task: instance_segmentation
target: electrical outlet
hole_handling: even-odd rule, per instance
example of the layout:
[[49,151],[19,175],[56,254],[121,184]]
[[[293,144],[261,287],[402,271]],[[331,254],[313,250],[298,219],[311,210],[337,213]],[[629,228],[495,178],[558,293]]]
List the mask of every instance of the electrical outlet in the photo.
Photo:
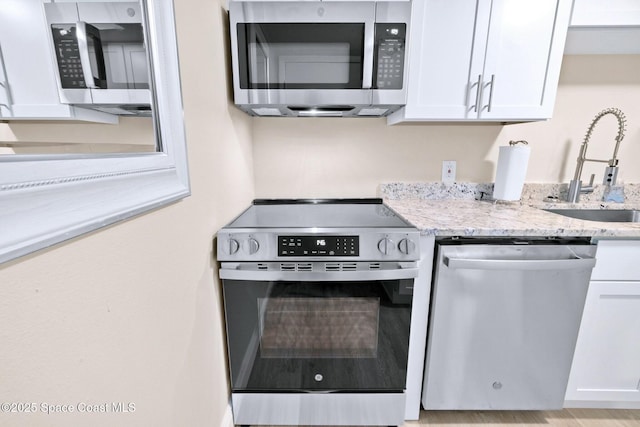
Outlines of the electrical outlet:
[[442,166],[442,182],[450,184],[454,183],[456,178],[456,160],[444,160]]

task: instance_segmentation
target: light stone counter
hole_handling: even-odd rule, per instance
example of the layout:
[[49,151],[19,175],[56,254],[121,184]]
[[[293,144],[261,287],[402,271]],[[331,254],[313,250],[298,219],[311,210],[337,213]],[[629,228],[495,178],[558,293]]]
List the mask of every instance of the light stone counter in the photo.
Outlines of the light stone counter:
[[575,219],[544,211],[543,208],[640,209],[640,186],[625,184],[626,203],[604,203],[600,201],[602,190],[597,188],[593,195],[586,195],[579,204],[571,204],[547,198],[547,196],[561,196],[562,186],[552,184],[548,185],[530,185],[526,187],[521,202],[495,202],[490,200],[493,184],[463,184],[445,185],[441,183],[426,184],[422,183],[414,184],[394,183],[381,185],[379,191],[388,206],[427,235],[444,236],[505,236],[544,237],[548,236],[569,237],[585,236],[596,237],[640,238],[640,223],[590,221]]

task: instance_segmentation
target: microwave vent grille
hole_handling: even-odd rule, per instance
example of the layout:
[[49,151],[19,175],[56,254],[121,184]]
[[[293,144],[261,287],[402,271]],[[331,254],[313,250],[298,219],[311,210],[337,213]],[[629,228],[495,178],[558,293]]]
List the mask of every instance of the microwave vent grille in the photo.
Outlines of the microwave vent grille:
[[362,108],[357,114],[357,115],[362,116],[382,116],[387,113],[387,111],[390,109],[386,108]]
[[252,110],[256,115],[261,116],[282,116],[282,114],[279,108],[275,108],[263,107],[261,108],[253,108]]

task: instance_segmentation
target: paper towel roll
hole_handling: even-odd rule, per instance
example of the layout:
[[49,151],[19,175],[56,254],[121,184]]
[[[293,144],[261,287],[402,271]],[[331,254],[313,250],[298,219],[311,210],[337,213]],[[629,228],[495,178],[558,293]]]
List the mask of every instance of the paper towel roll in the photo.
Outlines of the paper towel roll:
[[525,145],[512,145],[500,147],[494,187],[493,198],[496,200],[512,201],[520,199],[525,179],[530,151],[529,147]]

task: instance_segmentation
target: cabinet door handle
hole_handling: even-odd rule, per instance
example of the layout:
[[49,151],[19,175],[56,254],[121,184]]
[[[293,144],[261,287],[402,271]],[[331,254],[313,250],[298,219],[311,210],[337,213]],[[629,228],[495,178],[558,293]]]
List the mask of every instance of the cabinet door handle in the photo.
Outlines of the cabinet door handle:
[[[476,97],[474,105],[474,112],[478,112],[479,105],[480,101],[481,85],[481,80],[482,76],[483,75],[479,74],[478,79],[476,83]],[[473,87],[473,86],[474,85],[470,86]]]
[[495,82],[495,74],[492,74],[491,79],[491,80],[488,84],[491,88],[490,87],[489,99],[488,104],[483,107],[484,110],[485,106],[487,108],[487,112],[491,112],[492,104],[493,93]]

